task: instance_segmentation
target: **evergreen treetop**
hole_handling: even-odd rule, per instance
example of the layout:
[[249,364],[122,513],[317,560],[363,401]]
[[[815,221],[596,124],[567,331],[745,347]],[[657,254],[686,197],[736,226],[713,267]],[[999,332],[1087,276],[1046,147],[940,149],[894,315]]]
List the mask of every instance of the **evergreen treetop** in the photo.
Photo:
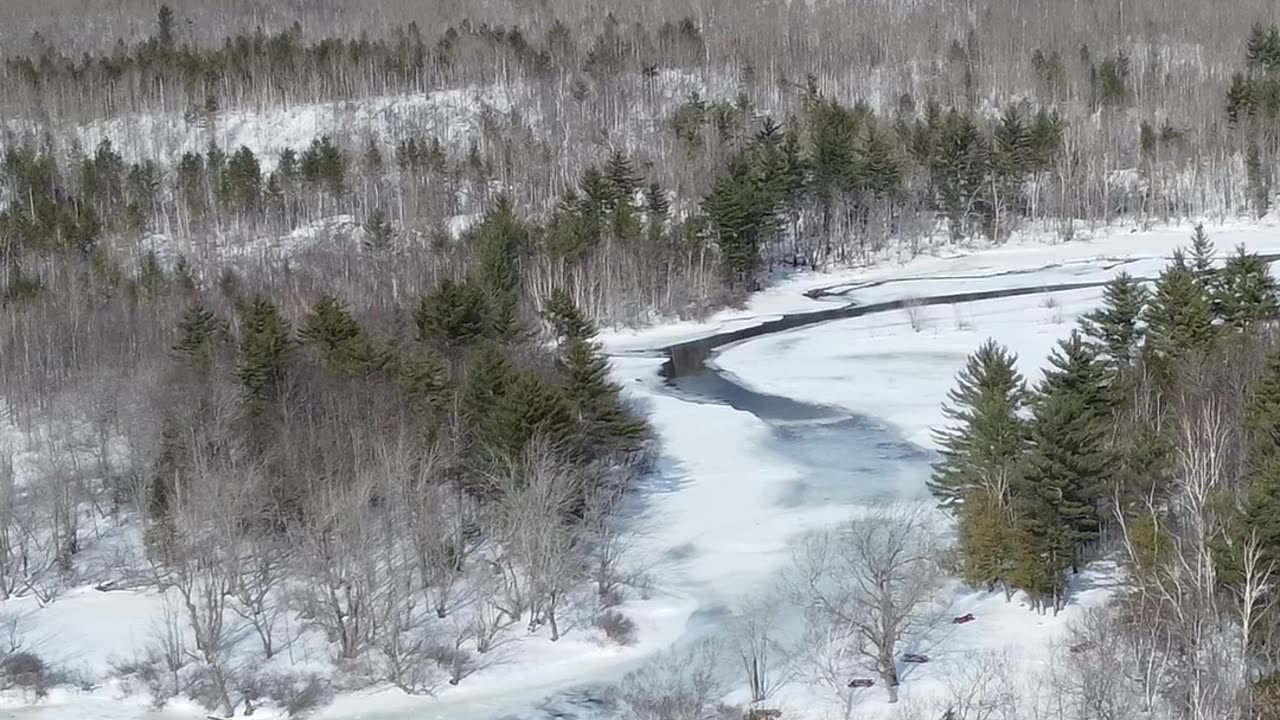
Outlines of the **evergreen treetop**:
[[1239,332],[1244,332],[1257,323],[1272,319],[1277,315],[1277,285],[1265,260],[1241,246],[1230,256],[1217,276],[1216,297],[1215,305],[1219,316],[1226,326]]
[[936,465],[928,488],[944,507],[956,507],[974,489],[986,489],[997,503],[1006,504],[1025,444],[1025,428],[1020,413],[1027,399],[1025,382],[1015,366],[1016,357],[993,341],[987,341],[969,358],[943,408],[949,425],[934,432],[943,460]]
[[1120,372],[1128,369],[1137,361],[1145,334],[1145,329],[1141,322],[1144,314],[1149,294],[1142,284],[1127,273],[1122,272],[1105,286],[1102,307],[1086,315],[1081,320],[1081,329],[1094,347],[1094,351],[1103,357],[1114,372]]

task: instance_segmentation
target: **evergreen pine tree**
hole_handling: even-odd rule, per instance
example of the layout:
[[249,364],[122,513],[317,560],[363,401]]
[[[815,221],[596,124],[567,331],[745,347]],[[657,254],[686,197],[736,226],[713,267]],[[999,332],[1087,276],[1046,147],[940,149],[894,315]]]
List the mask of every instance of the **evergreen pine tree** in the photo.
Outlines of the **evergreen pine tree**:
[[223,203],[234,206],[246,213],[253,213],[259,208],[262,191],[262,177],[259,163],[254,154],[248,147],[241,146],[227,163],[225,171],[222,173],[220,195]]
[[670,210],[670,202],[666,192],[656,181],[649,184],[646,194],[645,210],[651,222],[662,223],[667,217]]
[[226,298],[230,300],[238,300],[240,291],[240,279],[236,272],[230,267],[225,267],[219,275],[217,282],[217,286],[220,293]]
[[1068,529],[1052,524],[1053,513],[1051,508],[1032,517],[1018,517],[1018,524],[1012,533],[1012,547],[1009,553],[1010,573],[1009,586],[1026,592],[1034,609],[1041,611],[1047,600],[1056,614],[1063,602],[1067,585],[1065,571],[1070,564],[1072,555],[1071,534]]
[[216,346],[225,338],[226,327],[213,313],[197,303],[191,306],[180,319],[178,325],[178,337],[172,349],[175,355],[187,366],[202,372],[208,370],[213,358]]
[[820,207],[822,218],[822,231],[824,235],[831,232],[832,212],[836,199],[851,189],[853,171],[857,165],[855,155],[856,141],[860,125],[860,117],[836,101],[815,96],[808,108],[808,115],[810,147],[808,155],[809,183]]
[[958,538],[962,553],[962,571],[965,582],[974,586],[992,589],[998,584],[1010,582],[1014,570],[1011,550],[1014,546],[1017,531],[1012,522],[1013,515],[1001,500],[982,490],[968,493],[960,510],[958,526]]
[[862,164],[859,174],[866,188],[872,195],[882,198],[896,195],[901,184],[901,172],[888,136],[871,123],[867,123],[865,140],[862,146],[860,160]]
[[1115,465],[1114,482],[1122,508],[1141,508],[1154,499],[1166,497],[1172,451],[1168,439],[1149,422],[1141,421],[1121,428],[1114,449],[1117,461]]
[[1155,284],[1155,291],[1145,313],[1148,330],[1144,350],[1157,362],[1168,362],[1180,358],[1191,352],[1206,353],[1212,346],[1216,336],[1210,304],[1193,272],[1179,257],[1161,273]]
[[520,279],[517,265],[520,254],[528,246],[529,230],[517,217],[509,198],[502,196],[479,223],[469,231],[468,237],[476,252],[476,280],[483,291],[487,308],[486,318],[489,336],[504,341],[512,339],[521,332],[518,310]]
[[1020,466],[1025,443],[1025,429],[1019,414],[1026,400],[1025,382],[1015,367],[1016,357],[993,341],[988,341],[970,357],[943,409],[949,423],[947,427],[934,433],[943,458],[935,467],[928,488],[944,507],[956,508],[974,490],[983,490],[1002,508],[1008,506],[1010,489]]
[[345,160],[341,151],[332,138],[326,135],[314,140],[303,153],[298,164],[299,173],[303,180],[313,185],[322,185],[334,194],[342,193],[345,181]]
[[1033,405],[1033,417],[1030,427],[1030,449],[1020,482],[1015,491],[1019,516],[1030,536],[1038,541],[1046,562],[1064,563],[1056,569],[1077,563],[1081,546],[1096,539],[1099,525],[1099,502],[1105,491],[1113,460],[1106,444],[1110,424],[1110,403],[1105,370],[1097,361],[1076,332],[1050,356],[1051,369],[1046,371]]
[[240,308],[241,320],[239,350],[236,375],[241,385],[246,416],[252,419],[259,417],[280,397],[293,354],[293,342],[290,325],[281,315],[276,305],[262,294],[251,296]]
[[799,123],[796,119],[792,118],[787,121],[779,151],[782,161],[781,201],[783,213],[790,227],[793,237],[798,231],[799,214],[808,189],[808,162],[803,153]]
[[[1260,149],[1256,141],[1251,141],[1247,148],[1245,165],[1249,196],[1255,218],[1262,218],[1270,211],[1271,203],[1271,182],[1261,155]],[[1280,83],[1275,86],[1280,89]]]
[[146,295],[150,297],[156,297],[164,290],[167,284],[166,275],[154,251],[147,251],[141,260],[138,273],[138,288]]
[[1197,282],[1200,286],[1202,293],[1212,302],[1215,296],[1216,271],[1214,267],[1214,262],[1216,255],[1216,248],[1204,229],[1203,224],[1199,223],[1195,227],[1193,233],[1193,242],[1191,252],[1191,268]]
[[595,329],[593,325],[582,313],[578,308],[568,292],[561,288],[556,288],[550,294],[543,307],[543,316],[550,324],[558,339],[562,341],[570,339],[579,339],[588,340],[595,335]]
[[600,217],[598,213],[590,209],[587,203],[580,198],[575,190],[569,189],[562,197],[558,206],[547,223],[543,235],[542,241],[545,248],[554,258],[572,261],[581,261],[597,246],[600,235]]
[[446,408],[450,398],[451,385],[447,366],[443,360],[430,351],[417,351],[401,357],[396,367],[397,372],[396,381],[406,407],[413,413],[420,417],[429,416]]
[[1145,332],[1140,322],[1146,306],[1148,294],[1142,284],[1127,273],[1122,272],[1109,282],[1104,291],[1103,307],[1084,316],[1081,320],[1081,329],[1092,345],[1095,352],[1101,355],[1114,373],[1121,374],[1129,370],[1138,359]]
[[144,536],[148,554],[163,559],[167,557],[175,531],[171,513],[174,494],[179,486],[187,482],[190,466],[190,460],[187,444],[172,419],[166,419],[162,425],[158,454],[147,477],[145,510],[148,523]]
[[493,406],[491,419],[486,436],[488,447],[506,458],[519,457],[532,440],[539,438],[559,452],[570,453],[575,449],[576,424],[571,403],[560,388],[530,372],[511,373],[501,395]]
[[316,301],[299,326],[298,337],[301,342],[315,348],[326,366],[340,376],[351,377],[365,376],[384,369],[390,360],[385,353],[376,348],[345,305],[332,295],[324,294]]
[[199,288],[199,284],[194,272],[184,255],[179,255],[175,261],[174,274],[177,285],[182,292],[189,294],[194,294]]
[[[1265,562],[1280,563],[1280,351],[1273,351],[1268,358],[1264,372],[1252,389],[1246,408],[1244,423],[1246,443],[1245,485],[1246,489],[1242,510],[1233,520],[1229,529],[1232,539],[1239,543],[1256,535],[1263,552]],[[1223,559],[1228,571],[1235,570],[1230,556]]]
[[[1251,469],[1242,510],[1233,520],[1229,531],[1235,543],[1240,545],[1256,538],[1261,552],[1263,567],[1280,564],[1280,461],[1272,457]],[[1228,576],[1236,569],[1235,557],[1228,555],[1224,563]]]
[[1267,263],[1264,259],[1240,246],[1217,275],[1218,281],[1215,288],[1217,313],[1226,326],[1243,333],[1258,323],[1272,319],[1277,314],[1277,288]]
[[156,40],[161,49],[168,51],[173,49],[174,45],[174,14],[171,8],[167,4],[160,6],[157,15],[157,25]]
[[1030,169],[1034,172],[1043,172],[1049,170],[1053,165],[1062,148],[1062,138],[1064,130],[1064,123],[1057,113],[1048,111],[1042,108],[1038,111],[1031,125],[1029,155]]
[[631,205],[641,185],[641,179],[635,171],[630,159],[621,150],[615,150],[611,155],[605,167],[605,174],[610,188],[609,195],[610,201],[616,205]]
[[1050,369],[1046,371],[1039,390],[1040,395],[1065,394],[1080,398],[1085,408],[1101,421],[1109,420],[1112,404],[1112,397],[1109,391],[1110,379],[1104,365],[1099,361],[1096,353],[1083,339],[1078,331],[1073,331],[1069,337],[1061,342],[1049,358]]
[[381,150],[376,140],[371,137],[367,142],[365,152],[363,158],[363,163],[365,171],[375,176],[382,171],[383,159]]
[[565,379],[567,395],[583,428],[583,446],[605,450],[633,450],[645,434],[645,425],[628,411],[621,400],[621,388],[609,378],[609,362],[596,343],[583,338],[568,338],[561,346],[557,364]]
[[994,143],[992,164],[1000,187],[1000,203],[1015,211],[1021,210],[1022,198],[1022,189],[1032,164],[1032,137],[1031,130],[1015,106],[1010,106],[1004,112],[994,132]]
[[602,448],[608,450],[625,450],[633,448],[644,435],[644,424],[633,417],[621,401],[621,388],[609,378],[609,362],[593,339],[596,332],[592,323],[582,315],[566,292],[558,288],[550,296],[543,311],[559,338],[557,365],[564,378],[567,394],[582,428],[584,448]]
[[454,349],[468,346],[490,335],[484,292],[475,282],[468,280],[458,283],[446,277],[428,294],[423,297],[414,311],[414,317],[419,333],[419,339],[425,343],[438,344],[446,348]]
[[363,229],[365,233],[364,245],[367,250],[374,252],[382,252],[391,248],[394,240],[394,230],[384,211],[380,208],[374,208],[366,219],[363,225]]
[[1260,468],[1275,459],[1280,459],[1280,351],[1273,351],[1268,357],[1264,371],[1251,389],[1244,420],[1247,443],[1247,463],[1254,468]]
[[148,489],[147,506],[147,514],[150,521],[157,522],[167,519],[175,486],[179,483],[179,478],[185,475],[189,465],[186,445],[172,420],[166,420],[162,426],[159,444],[159,453],[153,465]]
[[508,362],[497,347],[490,343],[485,343],[479,347],[467,367],[460,399],[460,409],[465,431],[466,449],[473,451],[483,444],[494,421],[495,408],[510,383],[513,372]]
[[732,161],[724,174],[718,177],[702,205],[715,228],[724,270],[731,288],[751,290],[755,288],[761,242],[775,227],[777,198],[769,194],[770,188],[761,182],[755,173],[749,158],[744,154]]
[[207,186],[209,191],[215,195],[221,193],[223,185],[223,175],[226,169],[226,154],[216,142],[211,140],[206,149],[204,166],[207,173]]
[[982,197],[987,188],[986,181],[990,158],[988,144],[971,119],[955,110],[951,110],[942,119],[934,135],[934,143],[929,150],[928,159],[931,179],[937,194],[937,205],[948,219],[952,240],[962,240],[974,214],[983,212]]

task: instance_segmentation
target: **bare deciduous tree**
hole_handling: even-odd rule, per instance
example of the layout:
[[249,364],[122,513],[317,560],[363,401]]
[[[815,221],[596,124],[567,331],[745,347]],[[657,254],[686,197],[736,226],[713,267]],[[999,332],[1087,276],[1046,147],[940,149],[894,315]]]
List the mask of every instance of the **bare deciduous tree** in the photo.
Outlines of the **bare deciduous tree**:
[[733,619],[730,632],[731,642],[750,692],[750,700],[753,706],[767,701],[791,680],[793,672],[790,656],[793,650],[782,643],[780,627],[785,599],[779,591],[769,591],[746,599]]
[[[933,524],[923,509],[908,507],[878,507],[840,530],[817,534],[805,540],[797,559],[795,590],[807,613],[809,622],[823,642],[809,645],[809,656],[860,658],[865,667],[881,676],[891,702],[897,702],[899,680],[897,655],[900,642],[917,635],[937,618],[935,593],[942,577],[937,563],[939,547]],[[831,669],[826,659],[818,663]]]
[[495,561],[504,576],[507,601],[505,611],[515,619],[528,609],[530,633],[545,621],[549,625],[552,641],[559,640],[560,632],[557,614],[567,594],[586,575],[579,549],[579,529],[572,514],[584,491],[579,471],[560,459],[551,448],[535,443],[518,459],[508,462],[503,471],[490,477],[499,491],[494,520],[500,551]]
[[1004,654],[992,652],[970,652],[945,666],[943,681],[946,690],[944,703],[937,709],[940,715],[959,720],[1012,720],[1018,716],[1018,701],[1014,666]]
[[271,659],[276,652],[275,639],[276,626],[286,608],[282,595],[290,561],[289,549],[279,537],[267,532],[251,531],[241,541],[241,547],[236,549],[234,556],[238,563],[229,607],[252,627],[260,642],[266,659]]
[[1050,675],[1053,686],[1065,702],[1071,717],[1101,720],[1119,720],[1130,716],[1137,699],[1134,695],[1134,685],[1125,670],[1127,649],[1116,622],[1117,616],[1111,609],[1091,609],[1073,624],[1065,647],[1058,648]]
[[193,440],[193,465],[190,482],[177,485],[170,501],[169,512],[174,532],[169,537],[169,548],[151,558],[156,585],[164,591],[176,593],[181,600],[194,644],[193,654],[205,667],[221,709],[229,716],[239,702],[232,700],[233,682],[230,664],[238,636],[228,622],[231,601],[241,580],[244,528],[260,521],[263,475],[261,467],[246,460],[243,451],[227,443],[221,447],[233,450],[226,453],[210,453],[204,437]]
[[722,648],[714,641],[704,640],[682,651],[676,651],[649,661],[641,668],[627,675],[620,686],[618,698],[627,716],[633,720],[712,720],[736,716],[719,702],[726,691],[719,669]]

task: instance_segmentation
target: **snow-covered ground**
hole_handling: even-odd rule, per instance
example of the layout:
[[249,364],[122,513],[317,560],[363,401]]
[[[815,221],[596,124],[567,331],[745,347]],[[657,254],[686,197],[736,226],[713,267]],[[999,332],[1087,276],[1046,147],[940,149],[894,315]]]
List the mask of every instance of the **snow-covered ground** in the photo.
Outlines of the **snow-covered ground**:
[[[747,595],[774,582],[789,564],[794,540],[808,531],[837,524],[857,512],[861,483],[893,486],[900,498],[920,497],[928,470],[930,430],[942,422],[940,405],[966,355],[990,337],[1018,353],[1023,373],[1033,382],[1049,350],[1100,297],[1098,288],[919,308],[915,321],[901,310],[821,324],[747,341],[719,352],[712,362],[728,377],[751,391],[832,409],[828,416],[790,420],[758,410],[770,398],[702,398],[666,384],[656,375],[662,360],[651,352],[673,342],[841,303],[860,303],[984,289],[1045,286],[1106,279],[1123,270],[1139,276],[1154,276],[1175,248],[1189,243],[1189,228],[1176,228],[1058,245],[1022,244],[821,274],[796,274],[752,298],[743,309],[720,312],[705,321],[606,334],[606,348],[615,354],[614,373],[631,398],[645,407],[662,443],[663,461],[645,497],[633,559],[655,580],[651,591],[622,608],[637,623],[637,641],[626,648],[603,644],[588,628],[572,628],[558,644],[536,635],[514,643],[501,662],[428,699],[386,690],[343,693],[318,718],[487,718],[535,709],[543,699],[573,687],[614,680],[647,658],[699,634]],[[934,662],[909,668],[903,680],[903,706],[933,711],[965,668],[998,663],[1028,677],[1043,666],[1073,619],[1107,599],[1116,569],[1100,562],[1073,580],[1072,602],[1059,617],[1040,615],[999,595],[952,587],[945,596],[948,614],[974,613],[977,621],[963,625],[942,624],[909,649],[930,654]],[[46,658],[92,675],[136,652],[152,634],[158,597],[125,591],[103,593],[88,588],[69,592],[46,607],[14,600],[0,604],[0,612],[20,612],[25,632]],[[59,692],[37,708],[0,708],[16,717],[62,720],[71,717],[150,717],[140,703],[108,684],[88,694]],[[819,718],[843,713],[833,693],[793,682],[777,699],[789,718]],[[1280,227],[1262,226],[1210,229],[1221,253],[1242,242],[1257,251],[1280,252]],[[856,697],[858,716],[883,717],[891,712],[878,687]],[[798,489],[821,475],[828,484],[794,502]],[[816,287],[842,294],[814,300],[803,293]],[[193,708],[174,705],[164,717],[189,717]],[[848,444],[833,426],[852,422]]]

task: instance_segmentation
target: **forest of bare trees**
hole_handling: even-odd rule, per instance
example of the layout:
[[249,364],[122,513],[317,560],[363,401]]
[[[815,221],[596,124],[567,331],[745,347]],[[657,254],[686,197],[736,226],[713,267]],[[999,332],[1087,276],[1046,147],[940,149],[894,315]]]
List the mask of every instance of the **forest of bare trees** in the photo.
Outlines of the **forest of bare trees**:
[[[166,6],[163,12],[106,13],[122,34],[87,54],[68,51],[71,23],[49,28],[28,19],[29,36],[10,46],[3,73],[9,146],[57,159],[60,192],[116,206],[118,237],[135,255],[159,244],[222,260],[227,249],[300,231],[337,216],[376,247],[430,246],[504,196],[545,227],[529,267],[535,293],[560,284],[598,321],[634,323],[656,312],[681,315],[734,297],[777,261],[815,265],[861,258],[892,248],[909,255],[937,241],[1002,240],[1021,230],[1067,240],[1104,225],[1264,215],[1276,193],[1277,136],[1275,9],[1266,4],[1210,14],[1194,3],[986,5],[876,3],[648,8],[601,13],[578,7],[499,5],[456,17],[445,7],[420,17],[407,5],[384,4],[368,15],[337,2],[290,20],[272,6]],[[271,139],[291,122],[310,129]],[[75,167],[93,159],[99,181]],[[424,103],[378,104],[397,95]]]

